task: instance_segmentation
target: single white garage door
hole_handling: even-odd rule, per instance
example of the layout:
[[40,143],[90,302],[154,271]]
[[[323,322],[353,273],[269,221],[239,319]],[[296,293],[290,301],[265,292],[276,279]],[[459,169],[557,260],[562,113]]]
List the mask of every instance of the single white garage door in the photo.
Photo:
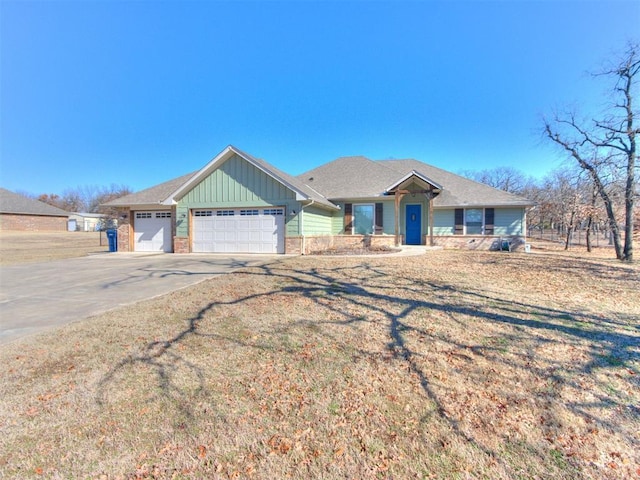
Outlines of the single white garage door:
[[135,221],[134,225],[135,235],[134,251],[159,252],[172,252],[172,235],[171,212],[145,211],[139,211],[135,213]]
[[284,253],[284,208],[249,208],[242,209],[194,210],[193,215],[193,252],[204,253]]

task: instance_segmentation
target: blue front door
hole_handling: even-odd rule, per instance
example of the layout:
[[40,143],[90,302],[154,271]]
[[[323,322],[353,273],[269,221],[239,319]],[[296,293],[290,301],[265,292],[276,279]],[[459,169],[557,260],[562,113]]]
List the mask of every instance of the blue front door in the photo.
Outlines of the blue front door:
[[408,245],[421,245],[421,205],[406,205],[406,216],[405,227],[406,225],[405,242]]

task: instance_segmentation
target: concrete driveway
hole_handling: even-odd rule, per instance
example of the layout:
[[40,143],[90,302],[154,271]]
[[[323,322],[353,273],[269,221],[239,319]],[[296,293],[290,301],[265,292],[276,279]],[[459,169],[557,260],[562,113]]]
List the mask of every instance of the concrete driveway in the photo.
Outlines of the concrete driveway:
[[117,253],[105,254],[42,263],[0,267],[0,345],[30,334],[38,333],[50,328],[86,318],[115,308],[167,293],[199,282],[205,279],[228,273],[245,266],[260,264],[278,257],[274,256],[238,255],[197,255]]

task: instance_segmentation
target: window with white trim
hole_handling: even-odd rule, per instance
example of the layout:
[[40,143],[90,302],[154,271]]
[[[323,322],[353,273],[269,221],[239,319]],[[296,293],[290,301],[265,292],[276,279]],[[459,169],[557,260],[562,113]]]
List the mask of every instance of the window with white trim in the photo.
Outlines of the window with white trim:
[[152,218],[152,213],[150,212],[136,212],[136,219],[143,219]]
[[203,210],[205,211],[200,210],[196,210],[195,212],[194,210],[194,216],[199,217],[206,217],[214,215],[212,214],[214,213],[210,210]]
[[375,229],[375,204],[353,204],[353,234],[366,235],[370,235],[374,233]]
[[471,208],[469,209],[465,209],[465,219],[466,235],[483,235],[483,208]]
[[240,215],[243,216],[255,216],[259,215],[259,210],[257,209],[244,209],[240,210]]
[[171,212],[158,212],[155,214],[155,218],[171,218]]
[[217,210],[216,212],[216,216],[233,216],[235,215],[235,211],[233,210]]

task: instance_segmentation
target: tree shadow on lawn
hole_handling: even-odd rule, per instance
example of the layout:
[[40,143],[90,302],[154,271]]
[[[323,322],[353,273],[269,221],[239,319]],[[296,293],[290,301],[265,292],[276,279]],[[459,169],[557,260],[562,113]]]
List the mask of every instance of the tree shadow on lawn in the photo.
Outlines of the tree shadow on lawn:
[[[187,368],[197,380],[198,390],[206,389],[204,366],[186,360],[179,347],[187,339],[193,337],[231,342],[240,347],[257,349],[266,348],[260,343],[205,329],[203,323],[216,307],[240,305],[260,299],[276,299],[282,296],[302,296],[327,313],[324,320],[308,319],[302,311],[297,319],[273,334],[292,332],[301,325],[332,326],[319,332],[331,342],[340,343],[342,339],[336,330],[371,323],[385,329],[388,344],[358,350],[359,355],[379,358],[383,349],[405,362],[408,373],[415,376],[427,401],[432,402],[440,419],[448,424],[453,435],[473,446],[509,471],[514,471],[502,458],[499,446],[475,434],[450,407],[451,401],[442,388],[434,386],[426,359],[431,344],[447,345],[447,354],[467,364],[483,359],[490,363],[500,364],[518,372],[537,375],[547,390],[539,395],[549,417],[541,420],[540,430],[548,429],[547,436],[555,436],[554,427],[566,421],[559,415],[554,419],[554,402],[563,402],[559,397],[561,389],[582,390],[580,375],[590,375],[612,366],[625,368],[634,375],[640,373],[636,367],[639,357],[637,336],[613,330],[621,321],[587,313],[560,309],[520,302],[480,289],[476,291],[451,284],[418,280],[397,276],[385,266],[373,266],[368,263],[350,265],[292,269],[284,259],[242,271],[260,283],[262,277],[275,284],[278,288],[243,296],[241,291],[234,300],[210,302],[188,321],[184,329],[171,338],[146,344],[144,348],[120,361],[102,379],[98,389],[97,402],[106,406],[111,384],[121,371],[137,366],[143,366],[152,371],[156,389],[161,395],[179,405],[186,418],[192,417],[189,395],[176,382],[175,368]],[[565,404],[576,416],[612,431],[631,446],[636,442],[632,432],[615,421],[592,414],[596,407],[636,414],[624,393],[607,391],[604,385],[599,391],[592,392],[593,402]],[[460,341],[456,336],[432,330],[429,323],[436,319],[464,330],[469,324],[482,325],[499,332],[501,324],[508,328],[506,333],[483,336],[482,330],[472,334],[478,341]],[[580,364],[558,364],[551,354],[545,357],[544,351],[554,349],[587,349],[588,358]],[[474,376],[481,390],[487,372],[479,367],[468,366],[467,374]],[[496,408],[508,408],[503,403],[521,392],[509,392],[507,384]],[[531,447],[528,451],[543,455],[537,448]]]

